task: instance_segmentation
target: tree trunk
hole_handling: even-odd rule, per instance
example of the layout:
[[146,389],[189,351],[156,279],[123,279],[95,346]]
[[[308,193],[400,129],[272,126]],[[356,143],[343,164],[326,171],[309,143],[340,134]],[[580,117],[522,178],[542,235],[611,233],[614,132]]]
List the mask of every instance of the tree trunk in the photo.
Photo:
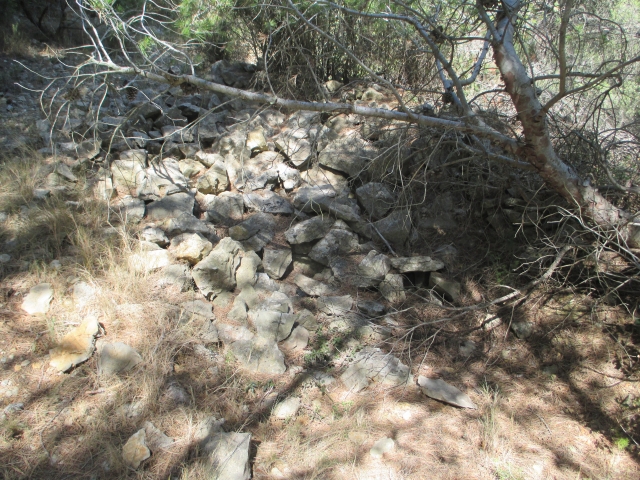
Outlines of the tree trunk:
[[559,158],[554,149],[549,132],[546,113],[537,98],[533,84],[514,47],[513,40],[514,30],[512,20],[506,16],[496,26],[496,31],[502,33],[501,38],[493,38],[492,44],[494,61],[500,72],[505,85],[505,89],[512,99],[522,125],[525,143],[517,149],[518,155],[532,164],[548,186],[558,193],[569,202],[579,207],[581,213],[600,227],[608,229],[615,228],[619,230],[623,238],[632,248],[640,245],[640,239],[635,225],[628,223],[631,219],[629,213],[612,204],[587,182],[583,181],[573,169]]

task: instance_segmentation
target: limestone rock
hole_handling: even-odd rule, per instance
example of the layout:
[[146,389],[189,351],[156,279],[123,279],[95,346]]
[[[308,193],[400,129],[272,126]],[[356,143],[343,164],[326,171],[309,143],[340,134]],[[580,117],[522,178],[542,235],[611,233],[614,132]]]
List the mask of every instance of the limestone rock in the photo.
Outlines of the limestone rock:
[[211,166],[198,180],[197,187],[198,191],[205,194],[218,194],[226,190],[229,186],[229,181],[227,175],[227,170],[225,164],[219,161],[215,161]]
[[285,190],[289,191],[295,188],[300,185],[302,181],[301,176],[299,170],[290,167],[284,163],[280,163],[277,167],[278,175],[280,179]]
[[263,252],[263,258],[262,263],[264,271],[273,279],[279,279],[283,277],[292,261],[292,254],[291,249],[283,249],[265,248]]
[[166,196],[160,200],[150,203],[147,207],[147,219],[154,220],[163,221],[170,218],[177,217],[184,213],[193,214],[193,210],[195,202],[194,196],[190,193],[177,193]]
[[123,459],[126,465],[134,469],[139,468],[142,462],[150,457],[151,453],[146,444],[146,435],[144,427],[130,437],[123,447]]
[[164,231],[159,228],[151,226],[147,226],[141,232],[140,236],[143,240],[154,243],[161,247],[167,246],[170,242]]
[[347,174],[351,177],[356,177],[363,173],[369,165],[372,159],[376,157],[378,153],[377,149],[360,138],[353,136],[341,137],[327,145],[318,155],[318,161],[321,165]]
[[298,244],[310,242],[324,237],[329,231],[334,223],[334,220],[327,216],[321,216],[321,215],[301,222],[297,224],[285,231],[285,239],[291,244]]
[[138,272],[142,272],[146,273],[166,267],[173,263],[173,258],[168,251],[160,249],[161,250],[143,251],[130,255],[129,260],[129,264],[132,269]]
[[292,331],[289,337],[280,345],[287,350],[298,351],[304,350],[308,345],[310,335],[308,330],[304,326],[298,325]]
[[235,240],[242,242],[243,248],[247,250],[259,251],[272,240],[275,234],[275,222],[273,217],[269,214],[260,212],[253,215],[241,223],[229,229],[229,236]]
[[356,189],[356,195],[358,200],[368,214],[374,219],[378,219],[384,217],[393,206],[395,202],[395,199],[393,195],[385,184],[372,182],[364,185]]
[[302,291],[308,295],[313,296],[327,296],[331,294],[335,289],[330,286],[301,274],[299,274],[294,277],[293,281]]
[[458,389],[440,379],[433,379],[422,376],[419,376],[418,380],[418,384],[422,392],[429,397],[463,408],[476,409],[476,406],[469,397]]
[[268,150],[268,148],[263,129],[262,128],[258,128],[253,130],[248,133],[246,143],[246,147],[253,152],[262,152]]
[[296,415],[301,405],[301,399],[298,397],[289,397],[278,404],[273,408],[272,414],[275,418],[282,419],[287,419],[292,417]]
[[219,154],[215,153],[206,153],[202,151],[198,151],[195,156],[198,161],[207,167],[211,167],[217,162],[224,164],[225,161],[223,156]]
[[400,303],[406,301],[406,295],[403,282],[403,276],[398,274],[387,274],[378,287],[380,292],[386,300],[392,303]]
[[395,447],[395,443],[393,439],[385,437],[377,441],[370,450],[370,455],[374,458],[380,458],[386,453],[392,451]]
[[252,315],[252,322],[256,328],[257,332],[257,336],[265,341],[265,343],[278,342],[283,340],[289,336],[295,321],[297,318],[295,315],[276,311],[259,311]]
[[223,291],[230,291],[234,289],[236,285],[236,271],[241,262],[240,253],[242,250],[242,245],[231,238],[227,237],[220,241],[207,257],[206,257],[193,267],[193,277],[196,284],[205,297],[214,296]]
[[176,258],[186,260],[193,265],[197,263],[209,254],[213,247],[212,243],[200,234],[198,233],[184,233],[174,237],[171,241],[171,251]]
[[349,295],[342,296],[322,296],[317,299],[317,306],[318,310],[328,315],[339,315],[344,313],[350,311],[353,305],[353,298]]
[[343,228],[339,228],[333,227],[325,237],[315,244],[309,253],[309,257],[319,263],[329,266],[332,259],[336,257],[353,253],[359,251],[359,243],[357,235],[350,231]]
[[389,215],[373,224],[379,233],[387,241],[393,245],[403,245],[410,235],[412,223],[410,215],[408,211],[400,210],[396,210]]
[[342,381],[349,390],[356,392],[360,391],[368,386],[371,381],[378,382],[386,385],[395,386],[405,386],[412,383],[412,377],[409,367],[405,365],[397,358],[390,354],[386,354],[379,349],[370,347],[366,347],[358,353],[354,361],[340,377]]
[[94,351],[94,341],[99,329],[98,319],[90,318],[66,334],[61,341],[59,345],[50,351],[50,364],[60,372],[64,372],[88,359]]
[[461,285],[457,282],[450,280],[443,275],[436,272],[431,272],[429,279],[429,286],[441,294],[446,296],[450,300],[457,302],[461,299]]
[[206,212],[208,220],[216,224],[220,224],[226,226],[232,226],[241,221],[244,213],[244,202],[242,194],[230,192],[223,192],[217,196],[211,195],[206,195],[203,202],[203,208]]
[[243,195],[245,206],[251,211],[262,212],[266,213],[291,215],[294,211],[293,207],[288,200],[271,191],[262,191],[262,195],[255,193],[248,193]]
[[183,175],[187,178],[191,178],[204,172],[205,168],[202,163],[192,159],[187,158],[179,161],[179,168]]
[[184,212],[174,218],[170,218],[165,222],[163,227],[169,236],[179,235],[185,233],[199,233],[217,243],[218,239],[211,227],[190,213]]
[[515,335],[520,339],[527,339],[533,332],[533,323],[526,321],[515,321],[511,323],[511,328]]
[[144,171],[143,179],[138,181],[136,192],[138,197],[143,198],[155,198],[173,194],[186,190],[187,186],[187,180],[182,173],[179,166],[178,161],[172,158],[168,158],[158,162],[154,163]]
[[39,284],[31,288],[29,292],[22,302],[21,308],[30,315],[43,314],[47,313],[54,294],[51,284],[43,283],[44,284]]
[[146,444],[150,450],[154,453],[161,449],[166,449],[174,443],[174,440],[166,435],[160,430],[151,422],[147,421],[143,425],[145,433],[145,438]]
[[278,136],[278,137],[275,141],[276,148],[284,155],[288,158],[295,167],[300,168],[307,164],[312,152],[311,142],[305,138],[295,138],[295,136],[289,132],[284,132]]
[[113,181],[116,186],[123,189],[129,193],[134,194],[144,178],[144,174],[142,173],[146,167],[146,156],[129,160],[115,160],[111,166],[111,172]]
[[375,317],[383,315],[385,312],[385,307],[381,304],[377,302],[368,300],[359,300],[357,303],[357,307],[359,311],[365,315]]
[[390,269],[391,265],[389,258],[385,254],[380,254],[374,250],[371,250],[358,266],[357,271],[357,285],[361,287],[371,287],[379,285],[381,281],[385,278]]
[[120,202],[114,205],[114,209],[118,215],[122,218],[125,223],[139,223],[145,215],[146,210],[146,206],[143,200],[129,196],[125,196]]
[[95,298],[97,292],[96,288],[86,282],[80,281],[75,283],[73,289],[73,298],[76,309],[80,310],[92,302]]
[[251,340],[233,342],[230,346],[232,352],[245,369],[258,373],[262,373],[272,375],[278,375],[283,373],[287,370],[284,361],[284,356],[275,342],[269,341],[259,338],[254,338]]
[[412,272],[430,272],[439,270],[444,268],[444,263],[440,261],[427,256],[417,256],[413,257],[395,257],[390,259],[391,265],[401,273]]
[[186,291],[192,283],[191,271],[187,265],[176,264],[166,266],[162,270],[158,282],[158,286],[173,285],[180,287],[180,291]]
[[262,265],[262,261],[254,251],[250,251],[243,254],[240,265],[236,273],[236,282],[238,287],[242,289],[246,286],[253,286],[257,281],[257,270]]
[[130,370],[143,361],[137,351],[128,345],[121,342],[108,343],[103,341],[98,348],[98,375],[113,375]]
[[208,456],[208,464],[210,471],[207,478],[219,480],[248,480],[251,478],[249,461],[249,453],[251,437],[251,433],[223,432],[216,432],[203,441],[200,448],[201,452]]

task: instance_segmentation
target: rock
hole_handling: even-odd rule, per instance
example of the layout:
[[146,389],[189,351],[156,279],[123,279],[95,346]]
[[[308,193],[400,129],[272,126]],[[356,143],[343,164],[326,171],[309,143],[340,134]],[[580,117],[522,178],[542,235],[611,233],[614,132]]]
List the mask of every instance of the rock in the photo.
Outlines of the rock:
[[274,408],[272,412],[272,416],[279,419],[287,419],[295,416],[299,409],[301,405],[301,399],[298,397],[289,397],[281,402],[277,404]]
[[448,279],[443,275],[436,272],[431,272],[429,279],[429,286],[442,295],[446,296],[450,301],[458,302],[461,297],[461,285],[457,282]]
[[111,166],[111,173],[114,184],[129,193],[132,194],[136,193],[138,187],[144,179],[144,174],[142,173],[146,167],[146,158],[143,159],[121,160],[115,160]]
[[440,261],[427,256],[416,256],[414,257],[395,257],[390,259],[391,265],[401,273],[412,272],[433,272],[444,268],[444,263]]
[[187,188],[187,180],[181,172],[177,160],[170,158],[164,160],[153,164],[145,170],[144,178],[138,181],[136,192],[139,198],[153,199],[167,195],[171,195],[180,192],[184,192]]
[[392,451],[395,447],[395,443],[393,439],[385,437],[377,441],[370,450],[370,455],[374,458],[380,458],[386,453]]
[[163,268],[158,281],[158,286],[173,285],[180,287],[180,291],[187,291],[193,281],[189,267],[187,265],[177,264],[173,265],[169,265]]
[[309,257],[325,266],[329,266],[332,258],[353,253],[359,251],[359,243],[357,235],[352,232],[342,228],[333,227],[325,237],[315,244],[309,253]]
[[39,284],[31,288],[29,292],[22,302],[21,308],[26,312],[31,315],[44,314],[48,312],[50,304],[53,298],[54,294],[51,284],[43,283],[44,284]]
[[300,185],[302,181],[301,176],[299,170],[290,167],[284,163],[280,163],[277,167],[278,175],[286,191],[290,191]]
[[358,137],[352,136],[344,136],[328,144],[318,155],[318,161],[320,165],[348,174],[351,177],[356,177],[363,173],[368,167],[372,159],[378,155],[377,149]]
[[173,257],[168,251],[160,249],[161,250],[147,251],[143,251],[130,255],[129,260],[129,265],[134,271],[148,273],[168,266],[173,263]]
[[403,276],[398,274],[387,274],[378,287],[380,292],[386,300],[392,303],[403,303],[406,299],[406,294],[404,288]]
[[164,221],[170,218],[177,217],[185,213],[192,215],[195,202],[194,196],[190,193],[176,193],[171,195],[166,196],[160,200],[150,203],[147,207],[147,218],[150,220]]
[[145,429],[141,429],[130,437],[123,447],[123,460],[128,467],[135,469],[139,468],[142,462],[150,457],[151,453],[146,444],[146,436]]
[[125,223],[139,223],[145,215],[146,210],[146,206],[143,200],[129,196],[125,196],[119,203],[114,206],[115,209]]
[[389,258],[385,254],[380,254],[374,250],[371,250],[358,266],[357,271],[357,286],[365,288],[379,285],[381,281],[385,278],[390,269],[391,265]]
[[378,233],[387,241],[392,244],[399,245],[403,245],[409,236],[411,231],[411,218],[408,211],[396,210],[383,219],[378,221],[373,224]]
[[283,355],[275,342],[265,340],[261,338],[253,338],[252,340],[235,342],[230,345],[231,350],[235,357],[237,358],[244,368],[257,373],[262,373],[272,375],[278,375],[284,373],[286,369]]
[[77,183],[78,181],[77,177],[73,174],[71,170],[66,164],[62,163],[55,164],[53,172],[47,176],[47,186],[52,188],[69,186],[74,183]]
[[247,193],[253,191],[267,188],[267,185],[275,185],[278,181],[279,176],[277,166],[284,158],[277,152],[265,151],[254,157],[243,158],[241,162],[237,160],[228,159],[227,164],[227,169],[235,187]]
[[308,345],[310,335],[308,330],[303,326],[299,325],[294,328],[291,333],[289,337],[280,345],[287,350],[294,351],[300,351],[305,349]]
[[532,335],[533,331],[533,323],[526,321],[515,321],[511,323],[511,328],[515,335],[520,339],[526,339]]
[[187,321],[192,319],[194,317],[200,317],[207,320],[211,320],[215,318],[211,304],[207,302],[200,300],[191,301],[183,302],[180,306],[185,313],[187,317]]
[[263,255],[262,265],[265,272],[273,279],[279,279],[283,277],[292,261],[292,254],[291,249],[284,249],[264,248]]
[[246,147],[253,152],[262,152],[268,150],[267,142],[265,138],[263,128],[258,128],[253,130],[248,133],[246,143]]
[[358,392],[367,387],[371,381],[393,386],[403,386],[411,384],[413,382],[409,367],[403,364],[399,359],[392,355],[386,354],[377,348],[365,347],[357,355],[353,362],[341,376],[340,378],[347,388],[351,391]]
[[211,227],[191,214],[185,212],[174,218],[171,218],[166,221],[164,225],[164,229],[169,236],[179,235],[185,233],[198,233],[208,238],[213,242],[217,242],[219,240]]
[[99,329],[99,325],[97,319],[93,318],[87,318],[83,323],[66,334],[61,341],[59,345],[50,351],[50,364],[60,372],[64,372],[88,359],[94,351],[94,341]]
[[51,193],[51,190],[47,189],[34,189],[33,192],[34,199],[39,200],[45,200],[45,199],[50,197]]
[[336,289],[330,286],[301,274],[299,274],[294,277],[293,281],[302,291],[308,295],[313,296],[328,296]]
[[236,342],[244,342],[254,340],[255,334],[248,329],[242,326],[233,325],[219,322],[217,325],[220,340],[226,344],[232,344]]
[[251,433],[242,433],[232,432],[230,433],[218,432],[213,434],[201,443],[200,451],[204,454],[208,456],[208,465],[210,470],[207,474],[207,478],[219,480],[249,480],[251,477],[249,461],[249,453],[251,437]]
[[330,80],[324,83],[324,85],[329,93],[334,93],[341,88],[344,84],[336,80]]
[[302,180],[311,186],[319,187],[317,186],[330,185],[338,195],[342,194],[347,196],[350,191],[349,180],[344,176],[326,169],[322,168],[318,165],[317,165],[301,173]]
[[208,220],[214,223],[226,226],[232,226],[241,221],[242,221],[244,212],[244,202],[242,194],[229,192],[223,192],[217,196],[209,195],[205,196],[203,203],[203,208],[206,212]]
[[461,356],[468,357],[470,356],[475,352],[476,348],[476,344],[474,341],[470,340],[464,340],[459,347],[459,352]]
[[356,189],[356,195],[359,202],[372,219],[378,219],[384,217],[395,204],[395,199],[393,195],[386,185],[379,183],[371,182],[373,183],[368,183]]
[[229,186],[229,181],[225,164],[219,160],[214,163],[211,166],[198,180],[197,187],[198,191],[205,194],[219,194],[226,190]]
[[151,451],[155,454],[158,450],[167,448],[173,444],[174,440],[166,435],[161,431],[152,423],[147,421],[143,425],[145,433],[145,438],[146,444]]
[[276,149],[286,156],[293,165],[297,168],[305,166],[311,156],[312,150],[311,142],[305,138],[297,138],[290,132],[284,132],[276,138],[275,143]]
[[458,389],[440,379],[433,379],[422,376],[419,376],[418,380],[418,384],[422,392],[429,397],[463,408],[476,409],[476,406],[469,397]]
[[251,211],[261,212],[275,214],[282,214],[289,215],[294,213],[294,208],[286,199],[271,191],[263,191],[263,196],[256,193],[248,193],[243,196],[245,206]]
[[258,212],[239,224],[229,229],[229,236],[235,240],[241,241],[244,249],[247,250],[259,251],[272,240],[275,234],[275,223],[274,218],[270,214]]
[[5,264],[11,261],[11,256],[8,254],[0,254],[0,264]]
[[99,376],[116,374],[130,370],[143,361],[142,358],[135,349],[123,343],[119,342],[112,343],[102,342],[98,348],[98,374]]
[[174,379],[170,379],[167,384],[166,390],[162,393],[162,401],[169,403],[173,407],[181,405],[189,405],[191,402],[191,398],[184,387],[180,383]]
[[305,256],[295,255],[293,257],[293,269],[298,273],[311,277],[321,272],[325,269],[325,266]]
[[357,303],[357,309],[365,315],[375,317],[382,316],[385,312],[385,307],[381,304],[377,302],[368,300],[359,300]]
[[211,167],[216,163],[224,164],[225,162],[224,158],[222,155],[215,153],[206,153],[202,151],[198,151],[195,156],[198,161],[207,167]]
[[187,158],[179,161],[179,166],[180,170],[185,177],[189,179],[204,172],[205,168],[203,164],[197,161],[192,159]]
[[317,306],[318,310],[328,315],[340,315],[351,310],[353,303],[353,298],[349,295],[345,295],[343,296],[322,296],[317,299]]
[[252,287],[257,281],[257,270],[263,263],[256,253],[252,251],[249,251],[244,253],[239,267],[236,273],[236,280],[237,286],[241,289],[248,285]]
[[75,305],[76,309],[80,310],[90,303],[94,300],[97,292],[95,288],[86,282],[81,281],[74,284],[73,291],[73,298]]
[[335,198],[337,193],[333,186],[329,184],[322,184],[324,185],[308,186],[304,186],[298,189],[293,199],[293,203],[294,207],[307,213],[313,213],[319,209],[318,202],[327,198]]
[[236,279],[235,275],[241,259],[240,254],[242,250],[242,245],[231,238],[227,237],[220,241],[207,257],[194,266],[192,273],[196,284],[205,297],[209,297],[214,296],[223,291],[230,291],[234,289],[236,285]]
[[299,244],[313,241],[314,240],[322,238],[328,233],[335,221],[327,216],[318,216],[301,222],[286,230],[284,234],[287,241],[291,244]]
[[297,317],[292,314],[284,313],[277,311],[259,311],[252,314],[252,322],[256,328],[258,338],[264,340],[265,343],[278,342],[283,340],[289,336]]
[[213,247],[212,243],[200,234],[198,233],[184,233],[174,237],[171,241],[171,251],[176,258],[187,260],[190,264],[194,265],[208,255],[211,251]]
[[146,241],[151,242],[161,247],[167,246],[170,242],[164,231],[156,227],[150,226],[146,226],[142,231],[140,235],[141,238]]

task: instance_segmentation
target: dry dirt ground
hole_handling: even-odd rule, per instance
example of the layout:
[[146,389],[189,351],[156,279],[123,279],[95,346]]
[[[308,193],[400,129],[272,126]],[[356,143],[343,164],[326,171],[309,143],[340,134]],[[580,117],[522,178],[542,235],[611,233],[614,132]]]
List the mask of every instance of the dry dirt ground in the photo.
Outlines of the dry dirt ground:
[[[48,159],[24,150],[20,152],[5,151],[0,164],[0,209],[9,215],[0,225],[1,249],[7,240],[17,240],[10,262],[0,265],[0,410],[21,402],[22,408],[5,410],[0,425],[0,477],[10,479],[205,478],[193,443],[197,424],[208,415],[224,419],[226,431],[252,432],[251,470],[255,479],[640,479],[638,452],[640,393],[635,367],[638,357],[627,327],[631,320],[621,309],[547,285],[518,308],[489,311],[500,320],[485,325],[487,310],[473,311],[458,320],[423,327],[404,335],[413,325],[450,316],[451,312],[427,306],[415,295],[391,312],[397,323],[392,340],[377,344],[410,365],[414,376],[439,377],[468,393],[478,410],[462,410],[425,397],[416,388],[388,389],[373,386],[358,394],[348,393],[339,382],[321,388],[307,373],[317,368],[337,377],[361,343],[348,336],[316,332],[304,354],[287,355],[288,373],[270,378],[245,373],[221,345],[202,351],[195,325],[182,321],[175,308],[182,302],[201,298],[198,292],[157,287],[157,276],[135,273],[127,266],[127,256],[136,250],[135,229],[108,219],[106,206],[88,197],[80,185],[74,204],[55,198],[39,203],[32,198],[33,188],[43,185]],[[126,376],[98,377],[95,355],[67,374],[57,374],[48,364],[48,351],[89,313],[98,315],[103,336],[132,345],[144,361]],[[489,299],[505,294],[490,267],[462,268],[478,259],[464,253],[470,233],[462,231],[437,239],[457,245],[462,257],[448,271],[467,285],[464,303],[471,304],[475,295]],[[155,453],[137,472],[126,468],[122,460],[122,445],[148,420],[175,441],[169,448]],[[28,316],[19,307],[30,287],[43,282],[51,283],[56,294],[46,315]],[[293,395],[303,400],[296,417],[281,421],[270,415],[274,400]],[[72,288],[81,279],[97,289],[90,303],[79,309],[73,300]],[[370,456],[371,445],[384,436],[394,439],[396,448],[379,459]],[[520,341],[508,330],[511,322],[525,320],[533,323],[533,335]],[[470,339],[477,345],[472,353],[460,347]],[[377,299],[375,292],[344,292]],[[214,306],[214,314],[221,319],[226,311]],[[176,389],[187,394],[177,400]]]

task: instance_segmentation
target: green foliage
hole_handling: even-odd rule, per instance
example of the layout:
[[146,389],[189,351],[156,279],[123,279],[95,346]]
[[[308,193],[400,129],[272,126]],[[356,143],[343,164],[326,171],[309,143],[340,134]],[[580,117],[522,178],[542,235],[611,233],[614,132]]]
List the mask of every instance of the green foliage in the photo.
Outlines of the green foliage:
[[630,444],[629,438],[625,437],[621,437],[613,440],[617,448],[621,450],[624,450],[628,448]]

